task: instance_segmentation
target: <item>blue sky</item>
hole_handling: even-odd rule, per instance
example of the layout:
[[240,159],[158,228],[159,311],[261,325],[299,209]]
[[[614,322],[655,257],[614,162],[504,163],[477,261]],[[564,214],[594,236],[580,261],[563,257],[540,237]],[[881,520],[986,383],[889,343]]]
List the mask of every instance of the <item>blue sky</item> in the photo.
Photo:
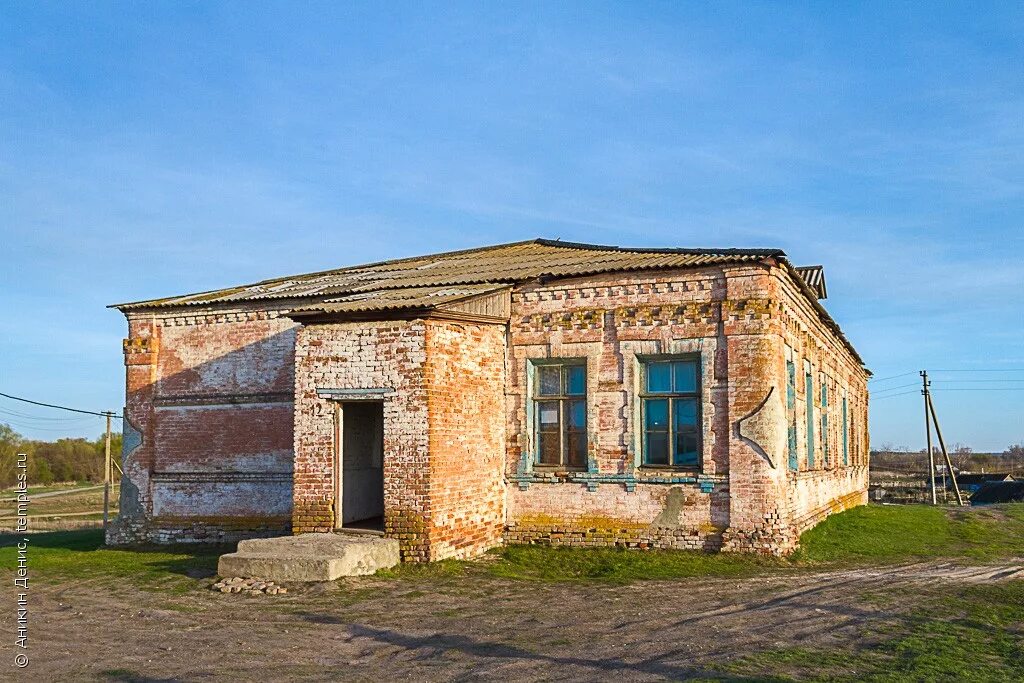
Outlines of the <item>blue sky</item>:
[[[912,392],[918,369],[934,370],[937,404],[947,439],[997,451],[1024,439],[1024,351],[1021,298],[1024,287],[1024,10],[1020,4],[804,3],[600,3],[352,5],[340,3],[6,3],[0,9],[0,296],[0,391],[99,410],[123,405],[122,318],[109,303],[194,291],[373,260],[540,236],[619,245],[782,247],[797,264],[824,263],[831,293],[827,304],[877,376],[871,419],[873,442],[923,447],[920,397]],[[99,433],[101,420],[57,421],[62,415],[2,401],[0,419],[37,438]]]

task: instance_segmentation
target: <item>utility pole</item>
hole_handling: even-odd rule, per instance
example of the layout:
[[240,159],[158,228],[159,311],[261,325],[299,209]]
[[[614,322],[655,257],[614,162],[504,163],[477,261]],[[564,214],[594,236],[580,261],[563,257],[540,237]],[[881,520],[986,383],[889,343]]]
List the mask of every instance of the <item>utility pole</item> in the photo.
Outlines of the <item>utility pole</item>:
[[109,504],[110,498],[112,473],[111,458],[111,424],[112,412],[105,412],[106,422],[105,448],[104,485],[103,526],[105,533],[107,529],[109,521]]
[[924,398],[924,411],[926,430],[926,443],[929,465],[929,476],[931,500],[933,505],[937,505],[937,501],[935,475],[935,464],[931,436],[931,418],[929,410],[930,402],[929,382],[927,372],[923,369],[920,373],[922,378],[923,386],[922,394]]
[[930,393],[929,392],[926,398],[928,408],[935,426],[940,445],[950,477],[952,482],[958,505],[963,506],[964,502],[953,470],[951,462],[941,431]]

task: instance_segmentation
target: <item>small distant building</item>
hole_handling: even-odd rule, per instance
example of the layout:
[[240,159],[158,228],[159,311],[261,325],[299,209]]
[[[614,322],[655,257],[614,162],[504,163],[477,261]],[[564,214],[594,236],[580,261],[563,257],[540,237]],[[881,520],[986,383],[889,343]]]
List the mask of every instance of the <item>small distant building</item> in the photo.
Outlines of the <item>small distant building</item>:
[[421,561],[471,557],[502,543],[681,548],[784,554],[796,548],[800,534],[832,513],[866,503],[868,482],[867,371],[854,348],[821,303],[827,292],[822,267],[796,268],[776,249],[634,249],[534,240],[287,277],[205,293],[116,305],[129,321],[124,347],[127,392],[120,513],[108,536],[109,543],[225,541],[248,537],[372,527],[400,541],[403,560]]
[[1020,502],[1024,502],[1024,481],[1011,480],[986,483],[970,497],[970,505],[982,505]]
[[[974,493],[988,483],[999,482],[1011,482],[1015,479],[1008,473],[958,473],[956,476],[956,482],[961,492],[968,493]],[[947,479],[947,488],[952,489],[953,485],[952,479]]]

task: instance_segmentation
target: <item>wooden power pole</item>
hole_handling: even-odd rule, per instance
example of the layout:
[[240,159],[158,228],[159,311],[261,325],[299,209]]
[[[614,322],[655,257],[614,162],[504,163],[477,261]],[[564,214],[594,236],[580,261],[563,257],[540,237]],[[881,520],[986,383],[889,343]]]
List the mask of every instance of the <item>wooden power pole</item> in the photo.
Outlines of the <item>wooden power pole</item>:
[[926,444],[929,466],[929,476],[931,500],[933,505],[937,505],[937,501],[935,475],[935,464],[931,436],[931,418],[929,410],[930,403],[929,396],[929,383],[927,372],[923,370],[920,373],[923,382],[924,412],[926,428]]
[[926,395],[927,408],[930,412],[933,421],[935,425],[936,432],[945,461],[946,467],[949,472],[951,482],[952,482],[958,505],[963,506],[964,502],[961,494],[951,462],[941,431],[931,396],[929,391]]
[[103,529],[106,532],[109,522],[109,509],[112,473],[111,456],[111,421],[112,413],[106,412],[105,456],[104,479]]

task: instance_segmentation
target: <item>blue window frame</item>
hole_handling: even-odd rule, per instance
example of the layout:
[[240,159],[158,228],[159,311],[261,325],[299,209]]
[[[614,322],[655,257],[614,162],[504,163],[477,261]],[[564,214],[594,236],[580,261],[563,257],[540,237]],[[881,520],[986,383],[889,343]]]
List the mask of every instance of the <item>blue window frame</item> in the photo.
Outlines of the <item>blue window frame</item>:
[[846,396],[844,396],[842,400],[842,443],[843,465],[848,467],[849,463],[848,436],[849,431],[848,422],[848,409]]
[[830,463],[828,420],[828,396],[826,378],[822,373],[821,384],[821,428],[822,448],[823,462],[825,467],[829,467]]
[[799,467],[797,444],[796,399],[796,385],[795,362],[788,359],[786,363],[787,379],[786,395],[788,424],[788,466],[791,471],[797,471]]
[[582,361],[572,362],[539,364],[535,366],[534,394],[532,398],[534,405],[537,464],[582,469],[587,467],[587,443],[586,366]]
[[640,397],[643,434],[642,452],[644,465],[695,468],[701,467],[701,406],[699,362],[695,359],[653,359],[642,362],[643,373]]
[[808,469],[813,469],[815,466],[815,448],[816,444],[815,433],[814,404],[814,386],[812,369],[808,361],[805,366],[805,388],[806,410],[806,429],[807,463]]

